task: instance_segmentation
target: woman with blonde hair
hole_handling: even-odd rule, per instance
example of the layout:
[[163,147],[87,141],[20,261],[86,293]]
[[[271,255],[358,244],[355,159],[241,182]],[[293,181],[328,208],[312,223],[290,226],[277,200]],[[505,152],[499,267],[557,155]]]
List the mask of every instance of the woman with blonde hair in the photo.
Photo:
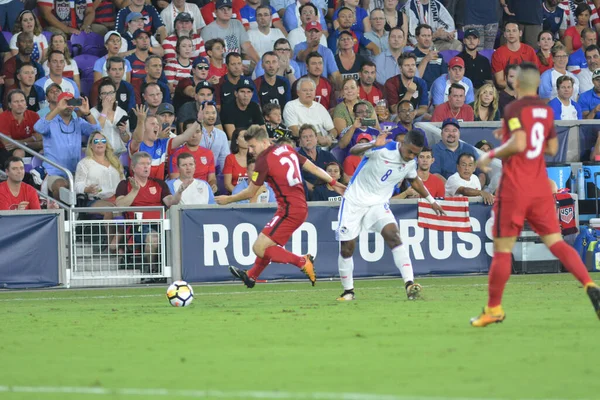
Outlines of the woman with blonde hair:
[[9,46],[12,52],[5,58],[18,54],[17,38],[21,32],[27,32],[32,34],[34,41],[33,50],[31,55],[31,59],[36,62],[40,62],[45,59],[46,53],[48,50],[48,43],[46,38],[42,33],[42,28],[38,19],[31,10],[25,10],[20,13],[15,22],[13,30],[13,35],[10,41]]
[[474,115],[475,116],[474,121],[500,121],[500,116],[498,104],[499,102],[499,95],[493,84],[487,83],[480,87],[476,94],[475,101],[473,105]]
[[[56,33],[51,36],[49,47],[49,51],[55,50],[63,53],[65,60],[65,67],[62,76],[71,79],[77,83],[78,87],[80,87],[80,75],[77,62],[72,58],[67,43],[67,35],[61,32],[62,33]],[[44,58],[43,69],[47,77],[49,74],[48,60]]]

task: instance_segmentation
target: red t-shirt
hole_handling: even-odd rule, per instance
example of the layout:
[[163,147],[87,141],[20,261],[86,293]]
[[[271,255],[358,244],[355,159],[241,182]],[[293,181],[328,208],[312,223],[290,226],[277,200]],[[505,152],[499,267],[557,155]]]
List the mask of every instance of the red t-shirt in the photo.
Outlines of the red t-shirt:
[[237,161],[234,154],[230,154],[225,158],[225,163],[223,169],[223,174],[232,174],[232,185],[236,186],[240,181],[248,179],[247,172],[247,168],[240,165]]
[[432,117],[432,122],[442,122],[448,118],[455,118],[460,121],[471,122],[469,121],[474,121],[474,112],[471,106],[464,104],[458,114],[456,115],[452,112],[450,107],[449,102],[445,102],[436,107],[435,108]]
[[564,34],[565,37],[569,36],[572,38],[572,42],[573,52],[574,52],[578,50],[582,47],[581,34],[577,30],[575,26],[570,26],[572,27],[567,28]]
[[[335,91],[332,86],[328,79],[320,77],[319,82],[316,89],[316,94],[315,101],[321,104],[328,110],[335,107],[337,105],[337,101],[335,97]],[[300,80],[296,80],[292,86],[292,100],[298,99],[297,90],[297,84]],[[306,77],[307,75],[303,76]]]
[[216,76],[220,79],[227,74],[227,65],[223,64],[221,68],[218,68],[211,63],[209,67],[208,77],[215,76]]
[[[550,54],[547,58],[548,65],[543,65],[540,61],[538,68],[540,72],[540,74],[542,74],[546,71],[553,68],[554,64],[552,56],[552,54]],[[539,56],[538,59],[539,61]]]
[[[216,8],[215,3],[216,2],[212,1],[207,4],[200,9],[203,19],[206,25],[208,25],[214,21],[216,17]],[[238,19],[241,23],[240,9],[247,4],[242,0],[234,0],[232,6],[232,19]]]
[[533,48],[526,44],[522,43],[518,51],[514,52],[508,49],[507,44],[500,47],[493,53],[491,65],[493,74],[501,71],[505,71],[506,67],[511,64],[515,64],[519,65],[524,62],[530,62],[535,64],[539,68],[539,60]]
[[345,174],[349,176],[352,176],[356,170],[362,158],[361,156],[353,155],[348,155],[345,159],[343,163],[343,169]]
[[428,190],[431,196],[435,198],[441,197],[445,197],[445,186],[440,178],[432,174],[430,174],[427,180],[423,181],[424,185]]
[[526,132],[527,145],[526,149],[503,160],[502,171],[502,176],[497,193],[497,197],[530,197],[551,196],[551,189],[548,180],[544,155],[548,140],[557,136],[554,126],[554,114],[552,108],[546,105],[544,101],[536,97],[524,97],[513,102],[506,106],[502,125],[503,135],[502,142],[504,143],[509,140],[515,130],[522,130]]
[[199,145],[196,151],[191,151],[187,145],[186,145],[176,150],[172,155],[170,161],[170,173],[178,173],[177,158],[180,153],[188,153],[193,155],[195,162],[195,169],[194,178],[208,181],[209,174],[215,174],[215,165],[214,156],[211,150],[210,150]]
[[[152,178],[148,178],[146,185],[141,187],[139,191],[131,205],[131,207],[163,206],[164,205],[163,201],[166,196],[171,195],[170,191],[166,183],[163,181]],[[116,191],[116,197],[125,196],[131,191],[131,185],[129,180],[123,180],[118,184]],[[143,213],[143,219],[160,219],[160,211],[147,211]],[[128,213],[127,218],[133,218],[133,213]]]
[[[23,140],[33,136],[34,132],[33,125],[40,119],[39,115],[35,112],[28,110],[25,111],[23,119],[20,124],[17,122],[13,114],[10,110],[0,113],[0,130],[7,135],[16,140]],[[4,147],[2,143],[0,143],[0,148]]]
[[18,196],[15,197],[9,189],[7,180],[4,182],[0,183],[0,210],[17,210],[19,203],[25,201],[29,202],[26,210],[37,210],[41,209],[38,194],[33,187],[25,183],[21,182]]
[[380,100],[384,99],[383,92],[383,91],[374,84],[371,89],[372,90],[368,93],[367,94],[362,85],[359,85],[359,98],[368,101],[374,106],[376,106],[376,103]]

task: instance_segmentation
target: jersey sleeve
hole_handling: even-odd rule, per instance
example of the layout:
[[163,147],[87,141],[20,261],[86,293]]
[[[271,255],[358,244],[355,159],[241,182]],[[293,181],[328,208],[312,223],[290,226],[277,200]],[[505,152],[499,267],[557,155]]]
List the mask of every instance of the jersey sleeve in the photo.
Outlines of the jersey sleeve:
[[222,173],[225,174],[232,174],[233,172],[233,162],[232,157],[236,157],[235,156],[230,154],[225,158],[225,162]]
[[256,161],[255,166],[255,170],[250,178],[251,182],[257,186],[262,186],[266,180],[267,174],[269,169],[266,157],[259,157]]
[[411,180],[416,179],[418,175],[417,176],[416,161],[413,166],[407,171],[406,176],[405,178]]

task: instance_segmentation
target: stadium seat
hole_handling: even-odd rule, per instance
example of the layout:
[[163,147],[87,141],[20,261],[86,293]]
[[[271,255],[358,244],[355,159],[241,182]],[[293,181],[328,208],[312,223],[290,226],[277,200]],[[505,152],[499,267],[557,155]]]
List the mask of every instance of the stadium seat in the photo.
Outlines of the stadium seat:
[[343,164],[347,154],[347,152],[346,150],[336,146],[332,149],[330,151],[333,156],[337,159],[340,164]]
[[485,56],[491,62],[492,57],[494,50],[492,49],[485,49],[478,53],[481,54],[483,56]]
[[71,35],[72,54],[73,56],[84,55],[93,55],[97,57],[101,57],[107,54],[107,51],[105,47],[103,37],[96,33],[92,32],[88,33],[82,32],[78,35]]
[[74,58],[78,65],[80,72],[80,76],[81,84],[80,91],[84,96],[89,97],[94,81],[94,73],[93,68],[96,61],[99,57],[92,55],[83,54],[75,57]]
[[53,35],[53,33],[48,31],[42,31],[42,33],[45,37],[47,41],[49,46],[50,46],[51,42],[51,39]]
[[8,44],[9,43],[10,45],[10,41],[12,38],[13,34],[11,32],[3,31],[2,32]]
[[448,63],[454,57],[459,54],[459,51],[455,50],[444,50],[439,52],[445,62]]
[[219,174],[216,176],[217,180],[218,192],[220,194],[227,194],[229,193],[225,186],[224,181],[224,176],[223,174]]

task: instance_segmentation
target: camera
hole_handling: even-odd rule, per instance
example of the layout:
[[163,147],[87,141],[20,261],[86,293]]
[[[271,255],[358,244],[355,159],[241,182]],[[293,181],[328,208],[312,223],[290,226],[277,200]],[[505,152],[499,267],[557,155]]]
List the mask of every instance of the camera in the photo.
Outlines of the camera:
[[376,119],[372,118],[362,118],[361,121],[362,125],[365,126],[370,127],[374,127],[376,124]]
[[82,105],[82,99],[80,98],[72,98],[67,100],[67,105],[70,106],[77,107]]

